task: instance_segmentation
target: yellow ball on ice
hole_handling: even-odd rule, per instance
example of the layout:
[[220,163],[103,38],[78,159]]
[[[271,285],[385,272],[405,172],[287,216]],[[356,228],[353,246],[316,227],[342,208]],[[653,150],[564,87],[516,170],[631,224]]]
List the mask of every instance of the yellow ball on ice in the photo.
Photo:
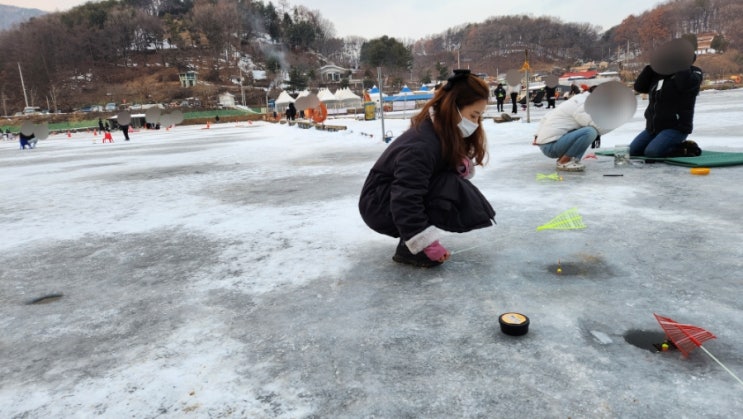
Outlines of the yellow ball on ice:
[[662,351],[667,351],[669,349],[669,345],[667,343],[663,343],[661,346]]

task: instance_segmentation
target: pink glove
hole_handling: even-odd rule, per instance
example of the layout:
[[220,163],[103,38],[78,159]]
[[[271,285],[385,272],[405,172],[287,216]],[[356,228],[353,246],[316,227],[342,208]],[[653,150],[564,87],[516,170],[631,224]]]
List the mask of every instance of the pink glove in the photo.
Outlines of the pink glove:
[[462,159],[462,163],[457,166],[457,171],[461,177],[467,179],[471,179],[474,175],[474,166],[469,158],[466,157]]
[[439,241],[435,241],[423,250],[426,255],[430,260],[442,262],[448,259],[450,255],[448,250],[441,245]]

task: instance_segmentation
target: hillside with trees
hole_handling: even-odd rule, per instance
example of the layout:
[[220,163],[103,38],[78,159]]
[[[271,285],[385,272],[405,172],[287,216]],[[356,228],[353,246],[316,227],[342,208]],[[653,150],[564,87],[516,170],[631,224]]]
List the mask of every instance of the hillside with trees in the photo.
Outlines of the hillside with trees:
[[[738,0],[672,0],[645,13],[626,17],[621,24],[604,32],[589,23],[564,22],[552,17],[494,16],[483,21],[451,28],[419,40],[401,42],[391,35],[369,40],[358,37],[337,38],[333,25],[317,11],[301,6],[290,6],[287,1],[211,0],[107,0],[76,7],[68,11],[34,17],[0,34],[0,95],[3,115],[22,109],[25,103],[56,111],[68,112],[89,104],[118,103],[177,103],[190,97],[201,97],[203,106],[216,106],[216,95],[227,90],[251,106],[265,106],[267,94],[276,98],[282,85],[291,90],[325,87],[317,71],[325,64],[335,64],[350,70],[329,87],[351,87],[357,90],[377,83],[377,67],[382,66],[385,88],[394,89],[445,78],[457,66],[494,76],[521,67],[528,50],[531,68],[536,72],[558,74],[589,63],[604,63],[630,79],[654,48],[675,37],[685,37],[696,44],[701,34],[713,33],[712,53],[700,55],[698,63],[712,78],[725,78],[743,71],[743,4]],[[198,72],[200,82],[195,87],[181,87],[178,74],[190,70]],[[23,75],[25,90],[20,87],[20,70]]]
[[[697,46],[697,34],[716,33],[712,46],[718,53],[699,57],[699,64],[710,68],[705,70],[719,76],[743,72],[743,57],[740,52],[743,45],[743,3],[736,0],[673,0],[638,16],[628,16],[618,25],[600,34],[599,28],[586,23],[564,23],[553,18],[521,16],[491,17],[483,22],[464,25],[415,42],[412,48],[418,74],[423,74],[435,67],[437,63],[457,63],[492,75],[502,73],[512,68],[520,68],[525,58],[524,51],[529,50],[530,66],[544,73],[560,73],[590,61],[604,61],[623,71],[625,65],[640,62],[647,62],[647,55],[658,46],[673,38],[685,37]],[[636,70],[629,66],[628,77]]]
[[46,13],[39,9],[23,8],[5,5],[0,4],[0,31],[12,28],[15,25],[26,21],[33,17],[40,16]]

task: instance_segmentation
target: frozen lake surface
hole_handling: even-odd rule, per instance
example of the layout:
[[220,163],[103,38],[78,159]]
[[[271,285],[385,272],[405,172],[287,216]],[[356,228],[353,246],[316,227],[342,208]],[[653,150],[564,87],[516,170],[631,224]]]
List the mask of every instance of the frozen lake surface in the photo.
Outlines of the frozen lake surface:
[[[627,342],[624,336],[663,336],[653,312],[707,329],[718,337],[703,345],[738,376],[743,376],[743,251],[741,229],[743,166],[714,168],[708,176],[691,176],[689,169],[660,163],[616,170],[610,158],[586,159],[587,172],[563,174],[564,181],[536,181],[537,175],[554,173],[554,163],[529,144],[545,109],[533,109],[530,122],[486,123],[491,162],[472,179],[496,209],[497,226],[465,234],[452,234],[441,240],[454,257],[438,269],[414,269],[391,261],[397,240],[376,234],[362,223],[357,208],[358,193],[369,169],[385,147],[380,121],[331,120],[349,130],[329,132],[263,123],[223,124],[131,133],[130,143],[114,132],[115,144],[105,144],[91,133],[51,137],[33,150],[19,151],[17,142],[0,142],[0,230],[0,418],[94,417],[375,418],[425,417],[734,418],[743,410],[743,387],[699,349],[684,359],[678,351],[655,353]],[[743,151],[743,90],[703,92],[698,100],[693,139],[708,150]],[[633,120],[601,139],[604,147],[628,143],[644,127],[642,99]],[[510,310],[531,318],[528,335],[513,338],[500,332],[497,316]],[[569,208],[577,208],[587,228],[573,231],[535,230]],[[389,119],[384,126],[397,137],[410,123],[406,119]]]

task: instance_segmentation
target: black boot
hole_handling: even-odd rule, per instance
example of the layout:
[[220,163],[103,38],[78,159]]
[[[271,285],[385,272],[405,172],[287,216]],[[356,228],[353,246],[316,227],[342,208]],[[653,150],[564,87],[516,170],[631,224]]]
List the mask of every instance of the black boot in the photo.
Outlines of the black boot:
[[397,247],[395,255],[393,256],[393,260],[399,263],[408,264],[413,266],[426,268],[438,266],[442,264],[442,262],[434,261],[430,260],[423,251],[416,254],[412,254],[401,238]]

